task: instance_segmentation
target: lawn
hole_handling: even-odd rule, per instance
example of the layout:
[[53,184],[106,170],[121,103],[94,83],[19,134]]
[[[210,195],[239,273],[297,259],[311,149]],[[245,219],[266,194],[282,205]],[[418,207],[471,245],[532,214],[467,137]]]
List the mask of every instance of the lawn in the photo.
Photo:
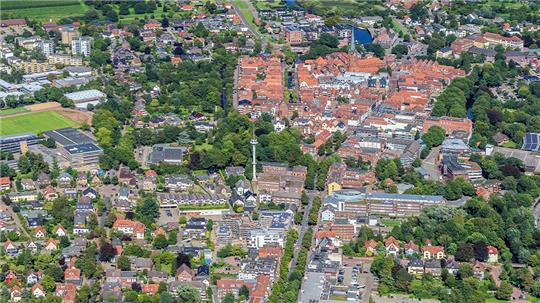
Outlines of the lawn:
[[228,204],[212,204],[208,205],[179,205],[178,208],[180,211],[197,210],[204,210],[223,209],[227,209],[229,208]]
[[509,302],[504,300],[499,300],[495,298],[487,298],[485,301],[485,303],[504,303]]
[[18,107],[16,108],[12,108],[1,110],[0,111],[0,117],[3,116],[9,115],[17,113],[19,113],[28,111],[26,108],[22,107]]
[[144,19],[145,15],[149,15],[147,16],[153,15],[157,17],[158,17],[162,16],[163,12],[163,7],[157,7],[155,11],[153,13],[135,14],[134,9],[132,8],[130,8],[130,14],[128,15],[119,15],[119,19],[122,21],[130,21],[136,19],[134,18]]
[[233,2],[237,5],[241,12],[245,17],[246,20],[251,24],[253,28],[257,29],[257,26],[254,22],[254,17],[248,3],[246,1],[248,0],[233,0]]
[[83,0],[23,0],[25,1],[17,0],[0,0],[1,11],[2,19],[10,17],[18,17],[22,18],[24,17],[41,21],[47,21],[50,19],[59,19],[72,16],[82,16],[89,9],[83,2]]
[[26,132],[30,132],[39,133],[50,130],[77,126],[77,122],[65,117],[54,111],[45,111],[43,112],[38,112],[22,115],[4,118],[0,118],[0,135],[7,135],[18,134]]
[[385,225],[385,226],[392,227],[400,226],[401,224],[401,222],[400,221],[392,220],[381,220],[381,223]]

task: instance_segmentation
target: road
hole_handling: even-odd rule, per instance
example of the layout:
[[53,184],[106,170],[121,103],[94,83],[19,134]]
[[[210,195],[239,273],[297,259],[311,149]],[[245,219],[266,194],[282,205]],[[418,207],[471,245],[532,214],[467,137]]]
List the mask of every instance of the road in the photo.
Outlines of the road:
[[[240,17],[243,24],[247,27],[249,32],[257,39],[261,41],[261,45],[263,50],[266,49],[266,46],[268,42],[266,38],[258,32],[257,28],[254,27],[246,18],[238,6],[235,2],[236,1],[231,1],[231,3],[234,9],[236,14]],[[244,2],[250,7],[250,9],[255,19],[258,13],[249,0]]]
[[28,239],[30,239],[32,238],[25,228],[23,226],[19,218],[15,212],[13,210],[11,206],[7,206],[0,198],[0,203],[2,206],[6,206],[8,210],[10,215],[17,226],[25,235]]
[[304,214],[301,227],[300,228],[299,235],[297,240],[295,246],[293,257],[291,264],[291,267],[289,271],[289,275],[294,271],[300,251],[302,247],[303,238],[308,228],[309,218],[309,213],[312,207],[314,198],[317,196],[320,196],[320,192],[314,190],[312,191],[306,191],[307,195],[308,193],[309,200],[308,204],[304,210]]
[[427,171],[431,179],[436,180],[434,181],[439,181],[441,175],[438,167],[436,163],[437,156],[439,155],[440,147],[441,146],[432,148],[427,158],[423,160],[422,161],[421,167]]

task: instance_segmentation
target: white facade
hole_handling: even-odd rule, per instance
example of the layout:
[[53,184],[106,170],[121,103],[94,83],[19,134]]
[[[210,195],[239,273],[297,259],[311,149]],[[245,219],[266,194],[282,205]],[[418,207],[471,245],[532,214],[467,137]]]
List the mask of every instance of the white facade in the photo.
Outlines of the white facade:
[[71,45],[72,49],[72,54],[75,55],[80,55],[89,56],[91,53],[91,39],[87,37],[80,37],[80,38],[73,40]]

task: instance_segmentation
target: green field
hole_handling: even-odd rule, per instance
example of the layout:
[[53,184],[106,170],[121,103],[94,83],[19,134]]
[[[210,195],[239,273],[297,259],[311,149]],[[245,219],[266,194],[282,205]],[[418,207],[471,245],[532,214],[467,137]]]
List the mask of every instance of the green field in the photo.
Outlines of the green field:
[[39,133],[50,130],[62,128],[78,126],[76,122],[65,117],[54,111],[45,111],[43,112],[38,112],[4,118],[0,119],[0,135],[9,135],[30,132]]
[[256,29],[258,28],[256,24],[254,22],[254,17],[249,5],[246,1],[249,1],[247,0],[233,0],[234,4],[236,4],[240,10],[242,14],[243,15],[244,15],[246,20]]
[[17,113],[29,111],[26,108],[22,107],[18,107],[16,108],[12,108],[0,110],[0,117],[3,116],[9,115]]
[[18,17],[23,18],[25,17],[42,21],[47,21],[50,19],[58,19],[73,16],[82,16],[88,9],[82,0],[0,0],[1,13],[0,14],[2,19]]

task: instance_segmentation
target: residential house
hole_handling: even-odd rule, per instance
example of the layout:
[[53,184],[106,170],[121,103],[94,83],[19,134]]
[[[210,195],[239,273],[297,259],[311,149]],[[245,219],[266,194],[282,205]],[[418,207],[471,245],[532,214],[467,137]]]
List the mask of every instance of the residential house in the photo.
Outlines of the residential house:
[[[22,291],[20,287],[16,285],[14,285],[9,291],[11,301],[16,302],[20,301],[22,298]],[[11,283],[7,283],[5,284],[9,284]]]
[[31,179],[22,179],[20,183],[21,183],[21,186],[24,191],[28,191],[35,190],[36,188],[36,182],[35,182]]
[[384,242],[386,253],[388,256],[390,254],[396,256],[399,254],[400,250],[400,248],[399,241],[397,240],[392,236],[391,236],[384,240]]
[[9,190],[11,187],[11,182],[10,177],[0,177],[0,191]]
[[407,243],[405,243],[403,248],[404,250],[405,255],[408,257],[413,256],[413,255],[418,253],[419,252],[419,248],[412,240]]
[[59,196],[55,188],[54,188],[50,185],[49,185],[44,189],[43,189],[42,193],[45,199],[45,200],[50,201],[57,199]]
[[70,174],[66,173],[61,173],[58,178],[58,186],[61,187],[71,187],[72,176]]
[[67,236],[67,230],[60,224],[56,226],[53,232],[57,237],[60,237]]
[[488,258],[487,262],[490,263],[497,263],[498,261],[498,250],[496,247],[492,246],[487,246],[488,254]]
[[117,230],[125,234],[133,236],[137,239],[144,239],[144,235],[145,227],[143,223],[136,221],[129,220],[123,219],[117,219],[113,225],[113,229]]
[[407,267],[407,272],[412,275],[418,277],[423,275],[424,273],[424,262],[420,259],[413,258],[411,259],[410,259],[408,264]]
[[45,238],[47,234],[47,233],[43,227],[41,226],[39,226],[35,228],[33,232],[33,237],[38,238]]
[[424,265],[424,273],[429,273],[436,277],[440,276],[441,274],[441,267],[440,260],[427,260]]
[[176,277],[177,281],[189,282],[194,280],[195,274],[194,276],[194,271],[185,264],[183,264],[177,269],[176,273]]
[[364,246],[366,249],[366,255],[368,255],[372,256],[377,254],[377,242],[374,240],[372,239],[365,242]]
[[31,291],[32,295],[37,298],[44,297],[46,296],[46,293],[42,285],[38,283],[37,283],[32,286]]
[[14,256],[18,254],[18,249],[15,243],[8,239],[4,244],[3,247],[4,253],[10,256]]
[[439,260],[443,258],[444,258],[444,247],[440,246],[432,246],[430,240],[426,241],[427,245],[422,246],[422,254],[424,259],[435,259]]
[[30,270],[26,278],[26,282],[28,285],[32,285],[39,282],[41,279],[43,275],[42,272],[38,271]]
[[76,285],[81,285],[82,283],[81,270],[75,267],[69,267],[71,268],[67,268],[64,272],[64,279],[66,283],[72,283]]
[[58,249],[59,248],[58,243],[58,241],[52,238],[49,238],[45,244],[44,243],[43,249],[48,252],[50,252]]

